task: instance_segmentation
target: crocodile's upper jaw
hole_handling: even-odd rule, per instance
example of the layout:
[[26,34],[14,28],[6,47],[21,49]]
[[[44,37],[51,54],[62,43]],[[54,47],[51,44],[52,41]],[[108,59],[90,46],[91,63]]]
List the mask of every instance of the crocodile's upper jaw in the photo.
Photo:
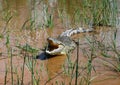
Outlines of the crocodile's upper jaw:
[[47,54],[52,55],[59,55],[66,54],[66,52],[64,50],[65,46],[64,45],[61,41],[59,41],[56,39],[52,38],[48,38],[47,41],[48,41],[48,45],[45,51]]

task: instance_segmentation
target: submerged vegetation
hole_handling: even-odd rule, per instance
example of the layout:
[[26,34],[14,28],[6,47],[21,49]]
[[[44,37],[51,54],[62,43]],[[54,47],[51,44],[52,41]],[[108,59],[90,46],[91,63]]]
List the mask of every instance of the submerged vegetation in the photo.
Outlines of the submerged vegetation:
[[[20,2],[16,0],[10,3],[9,0],[2,0],[0,3],[0,12],[1,10],[0,19],[0,47],[0,57],[1,55],[0,61],[5,60],[4,77],[3,83],[0,83],[5,85],[9,84],[14,85],[48,85],[46,84],[55,85],[92,85],[94,80],[99,77],[98,69],[97,66],[105,68],[104,71],[107,69],[108,70],[119,74],[120,70],[120,51],[119,44],[120,40],[117,42],[118,32],[118,28],[115,27],[118,22],[118,16],[119,14],[117,4],[117,0],[57,0],[28,0],[21,0]],[[61,28],[78,27],[94,27],[94,32],[89,34],[85,34],[84,38],[80,36],[76,42],[77,48],[74,53],[69,54],[64,60],[62,60],[63,56],[56,56],[43,61],[35,57],[41,52],[40,56],[46,57],[45,56],[40,49],[45,45],[46,37],[51,36],[55,31],[58,36],[58,32]],[[50,68],[55,70],[54,75],[50,74]],[[51,61],[57,57],[60,59]],[[59,66],[52,67],[55,64],[57,65],[57,62]],[[62,72],[56,72],[58,68]],[[106,76],[105,74],[101,72],[101,75]],[[64,63],[59,62],[61,59]],[[62,80],[58,78],[62,76]],[[52,27],[54,29],[48,29]],[[48,68],[47,66],[52,66]],[[96,31],[99,30],[99,32]],[[107,79],[102,79],[105,80]]]

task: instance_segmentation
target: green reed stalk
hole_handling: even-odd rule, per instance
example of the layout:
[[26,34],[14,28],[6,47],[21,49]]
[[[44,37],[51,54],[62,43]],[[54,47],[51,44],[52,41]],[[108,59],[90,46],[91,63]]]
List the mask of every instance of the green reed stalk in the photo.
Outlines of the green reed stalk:
[[[74,79],[74,70],[76,66],[76,61],[73,66],[69,68],[73,68],[70,70],[72,70],[71,75],[71,79],[69,83],[69,85],[73,85],[71,84],[72,82],[73,77]],[[77,60],[77,59],[76,58],[76,60]]]
[[32,76],[31,74],[32,84],[33,85],[34,85],[34,75],[33,64],[33,58],[32,60],[31,64],[32,62],[31,72]]
[[20,81],[18,71],[17,67],[16,66],[15,71],[17,78],[17,85],[20,85]]
[[6,67],[4,80],[4,85],[6,85],[7,79],[8,68],[6,63],[5,62],[5,67]]
[[26,55],[25,53],[24,60],[22,68],[22,74],[21,85],[24,85],[24,81],[23,83],[24,79],[24,71],[25,65]]
[[53,19],[53,11],[52,9],[50,13],[49,14],[48,6],[46,6],[44,10],[45,10],[46,17],[45,15],[44,18],[45,26],[51,28],[54,26]]
[[[33,85],[37,85],[38,82],[36,81],[34,73],[34,68],[36,64],[36,60],[35,63],[33,59],[31,59],[27,58],[27,64],[26,64],[31,73],[31,84]],[[39,82],[39,79],[38,80]]]
[[9,51],[11,51],[10,62],[11,60],[10,64],[11,62],[11,84],[14,85],[13,74],[13,63],[12,59],[13,61],[12,49]]
[[[92,40],[88,38],[86,38],[89,44],[89,50],[87,50],[84,48],[83,52],[86,57],[87,55],[88,61],[87,62],[87,66],[86,70],[87,70],[86,74],[87,74],[85,78],[83,79],[86,81],[86,85],[90,85],[92,80],[91,79],[92,76],[91,75],[92,70],[96,71],[95,70],[95,69],[92,65],[93,60],[96,56],[96,47],[95,42],[92,41],[96,41],[94,39]],[[95,38],[94,35],[93,38]]]
[[92,60],[90,60],[92,59],[88,60],[87,71],[87,85],[90,85],[91,81],[90,82],[91,77],[92,65]]

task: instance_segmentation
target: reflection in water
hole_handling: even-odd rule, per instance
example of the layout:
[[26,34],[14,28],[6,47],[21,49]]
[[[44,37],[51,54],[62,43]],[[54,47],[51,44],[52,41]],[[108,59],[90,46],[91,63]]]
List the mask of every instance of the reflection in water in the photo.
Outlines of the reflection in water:
[[62,67],[65,61],[66,57],[66,55],[62,55],[60,56],[56,56],[52,58],[49,58],[47,62],[47,66],[48,72],[49,77],[52,77],[56,75],[60,72],[62,71]]
[[43,54],[42,52],[39,56],[38,54],[36,58],[42,60],[47,60],[47,64],[48,74],[49,77],[53,77],[54,76],[58,74],[56,73],[60,73],[58,72],[62,71],[62,67],[65,61],[66,57],[66,55],[52,56],[47,54],[43,52]]

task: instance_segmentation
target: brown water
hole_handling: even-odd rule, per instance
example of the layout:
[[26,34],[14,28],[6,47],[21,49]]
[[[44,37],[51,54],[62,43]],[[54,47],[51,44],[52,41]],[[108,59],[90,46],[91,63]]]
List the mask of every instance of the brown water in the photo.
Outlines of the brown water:
[[[21,69],[24,61],[23,58],[24,55],[20,53],[20,49],[17,48],[16,45],[25,45],[26,43],[33,47],[40,50],[37,54],[41,54],[42,52],[40,49],[45,47],[47,37],[56,37],[68,28],[65,27],[73,27],[76,25],[69,26],[74,22],[70,21],[72,18],[65,17],[63,20],[63,24],[59,15],[58,17],[59,11],[58,13],[57,7],[62,9],[62,6],[58,4],[56,0],[55,0],[48,2],[47,0],[44,2],[39,2],[33,3],[32,1],[22,0],[8,0],[8,2],[1,0],[0,3],[1,4],[0,11],[1,11],[0,18],[0,36],[3,36],[3,38],[0,38],[0,85],[3,85],[4,83],[5,78],[6,66],[8,67],[7,84],[7,85],[11,85],[11,75],[10,66],[11,68],[10,59],[10,55],[9,48],[12,48],[13,52],[13,75],[15,82],[14,80],[15,84],[18,75],[21,81],[21,76],[22,72]],[[63,68],[65,67],[66,71],[69,67],[67,63],[67,58],[64,54],[63,56],[57,56],[50,58],[46,60],[35,59],[36,63],[34,70],[38,70],[38,74],[36,73],[35,72],[36,78],[40,78],[40,84],[43,85],[46,83],[48,85],[52,85],[52,84],[56,85],[55,81],[63,82],[67,85],[71,80],[71,78],[65,74],[64,75]],[[96,58],[95,59],[92,65],[95,65],[97,70],[96,69],[97,73],[92,72],[94,73],[92,75],[96,77],[92,83],[92,85],[106,85],[106,83],[109,85],[119,85],[120,81],[119,77],[117,76],[115,72],[106,70],[104,66],[99,64],[98,61],[102,59]],[[102,27],[101,29],[97,29],[95,33],[90,33],[82,34],[75,36],[74,35],[74,39],[80,38],[81,43],[79,44],[83,44],[80,47],[88,47],[83,43],[86,43],[85,38],[87,36],[92,36],[93,34],[96,35],[97,39],[99,40],[107,36],[105,41],[109,40],[108,36],[112,34],[113,30],[105,30],[110,28],[106,27]],[[52,29],[47,26],[46,21],[47,23],[46,16],[48,17],[48,15],[45,10],[45,9],[47,5],[49,5],[48,10],[49,8],[49,12],[52,12],[51,8],[55,10],[53,14],[54,16],[53,22],[54,24],[54,28]],[[25,64],[24,77],[24,85],[31,85],[31,73],[28,67]],[[79,4],[77,4],[76,0],[71,2],[68,0],[67,6],[65,8],[66,10],[65,15],[69,14],[68,15],[72,16],[72,10],[74,10],[74,7],[71,11],[70,8],[71,4],[77,6],[75,7],[79,7]],[[87,58],[83,55],[82,51],[80,49],[79,56],[79,62],[84,68],[87,61]],[[71,59],[70,57],[72,63],[75,62],[76,58],[76,49],[73,53]],[[120,38],[119,36],[120,30],[118,30],[117,37],[117,44],[119,47],[120,43]],[[6,43],[8,37],[9,39],[8,47],[7,47]],[[51,81],[47,82],[49,78],[53,78]],[[18,73],[15,72],[16,67]],[[9,19],[12,15],[12,18],[9,20]],[[74,81],[71,83],[74,85]],[[8,19],[9,21],[8,23],[7,24]],[[34,22],[32,25],[32,21]],[[45,56],[44,54],[41,56]],[[42,29],[45,28],[47,29]],[[83,74],[85,73],[84,71]],[[100,80],[103,79],[102,81]]]

